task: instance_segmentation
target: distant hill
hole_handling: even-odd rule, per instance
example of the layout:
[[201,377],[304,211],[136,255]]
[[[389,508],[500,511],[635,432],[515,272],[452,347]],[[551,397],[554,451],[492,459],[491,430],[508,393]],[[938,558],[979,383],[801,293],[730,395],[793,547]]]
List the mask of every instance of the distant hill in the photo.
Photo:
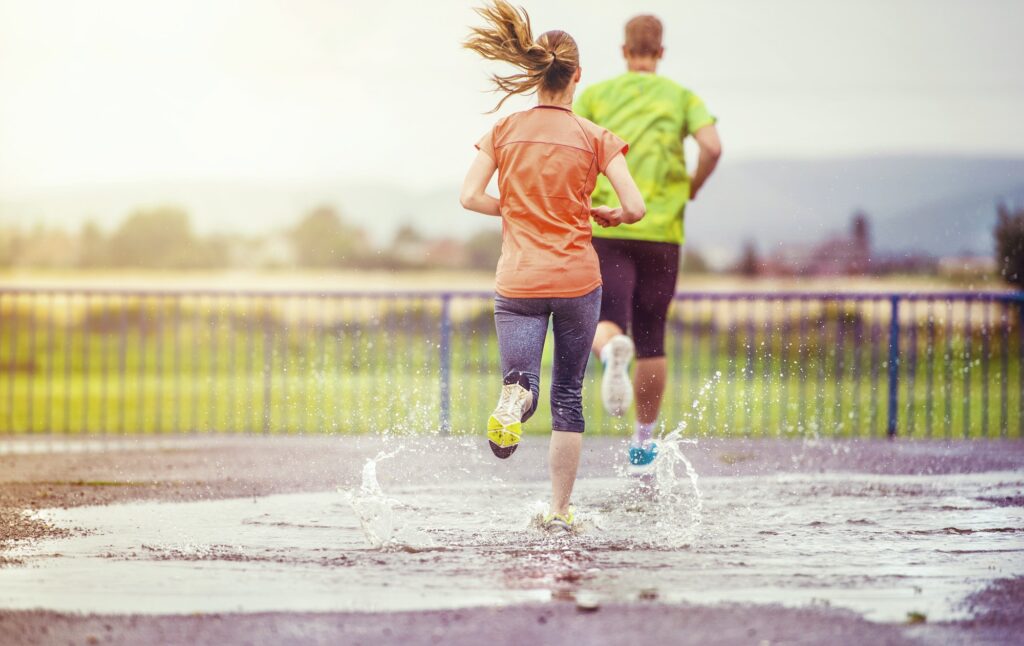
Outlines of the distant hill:
[[781,242],[819,239],[830,232],[847,229],[852,211],[863,209],[871,217],[873,245],[887,252],[918,250],[940,255],[968,252],[989,253],[992,247],[991,230],[995,220],[995,203],[999,198],[1024,203],[1024,159],[949,158],[914,156],[898,157],[814,160],[766,160],[726,163],[687,213],[687,240],[704,250],[735,251],[738,239],[753,238],[763,250]]
[[[919,250],[941,255],[963,252],[990,253],[996,201],[1001,198],[1024,203],[1024,159],[921,156],[895,156],[879,158],[724,160],[721,168],[687,215],[687,240],[720,264],[736,254],[745,238],[755,239],[763,251],[782,242],[814,240],[847,227],[851,212],[861,208],[871,216],[875,246],[887,251]],[[408,222],[430,235],[467,236],[481,228],[498,226],[498,220],[462,211],[457,202],[458,186],[442,186],[430,191],[409,190],[396,183],[368,181],[317,182],[290,184],[202,181],[100,186],[0,196],[0,222],[45,223],[75,230],[88,217],[110,230],[136,207],[168,203],[186,207],[199,232],[266,233],[290,226],[306,211],[320,204],[334,204],[348,219],[360,222],[377,242],[386,242],[398,227]]]

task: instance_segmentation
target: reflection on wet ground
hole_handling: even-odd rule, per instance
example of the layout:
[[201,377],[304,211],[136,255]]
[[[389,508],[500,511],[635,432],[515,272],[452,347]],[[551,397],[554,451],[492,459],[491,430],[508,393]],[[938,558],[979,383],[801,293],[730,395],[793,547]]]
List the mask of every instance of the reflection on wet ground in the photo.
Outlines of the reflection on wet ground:
[[434,461],[437,469],[402,474],[393,454],[413,451],[397,445],[361,465],[361,484],[338,491],[184,503],[136,503],[39,512],[56,525],[85,529],[72,537],[22,546],[12,554],[27,564],[0,569],[0,607],[124,613],[173,613],[282,610],[401,610],[574,599],[582,606],[610,601],[663,601],[811,604],[849,608],[875,621],[904,621],[910,612],[925,614],[930,621],[964,617],[963,598],[995,579],[1024,575],[1024,470],[934,475],[882,475],[856,472],[752,474],[697,476],[685,455],[697,447],[676,438],[666,443],[653,484],[624,474],[582,478],[575,496],[582,524],[578,536],[547,536],[531,522],[542,511],[546,490],[541,463],[529,478],[479,477],[453,463],[450,450],[416,449],[416,461]]

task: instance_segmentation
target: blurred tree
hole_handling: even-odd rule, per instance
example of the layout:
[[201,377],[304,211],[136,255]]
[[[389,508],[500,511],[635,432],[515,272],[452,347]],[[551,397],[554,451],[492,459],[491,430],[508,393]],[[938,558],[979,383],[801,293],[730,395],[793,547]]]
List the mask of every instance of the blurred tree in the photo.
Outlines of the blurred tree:
[[680,266],[680,270],[687,274],[705,274],[710,272],[710,268],[702,254],[698,250],[684,245]]
[[172,207],[160,207],[153,209],[136,211],[127,218],[112,235],[109,242],[109,259],[112,266],[131,267],[148,267],[167,268],[173,266],[175,257],[179,254],[181,248],[186,247],[193,241],[187,214],[183,210]]
[[167,269],[206,268],[226,266],[226,255],[222,245],[209,243],[195,237],[192,233],[187,212],[177,207],[159,207],[154,209],[140,210],[130,215],[111,236],[107,245],[109,265],[121,267],[137,267]]
[[109,260],[107,256],[106,241],[101,230],[93,220],[89,219],[83,225],[80,231],[78,241],[79,245],[78,266],[82,268],[95,268],[107,265]]
[[1004,204],[999,204],[997,208],[997,221],[994,230],[996,264],[1000,273],[1007,282],[1024,290],[1024,208],[1019,207],[1012,209]]
[[501,253],[502,241],[502,235],[500,230],[485,229],[473,234],[467,241],[465,245],[468,257],[469,268],[494,271]]
[[737,272],[744,276],[751,277],[759,276],[761,263],[754,241],[748,239],[744,244],[743,252],[737,266]]
[[316,268],[325,268],[356,265],[370,250],[366,248],[366,240],[363,231],[355,227],[348,226],[333,207],[321,206],[308,213],[289,233],[289,238],[294,247],[297,261],[300,266]]
[[0,228],[0,267],[11,267],[14,263],[17,250],[22,237],[21,231],[18,228],[5,226]]

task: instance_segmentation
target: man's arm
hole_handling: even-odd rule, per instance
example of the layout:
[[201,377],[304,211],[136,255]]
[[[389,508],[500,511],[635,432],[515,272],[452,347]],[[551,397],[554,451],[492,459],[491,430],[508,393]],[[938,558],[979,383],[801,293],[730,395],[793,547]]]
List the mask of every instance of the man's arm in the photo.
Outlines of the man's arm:
[[698,193],[714,170],[722,153],[721,143],[715,124],[708,124],[692,134],[699,147],[699,156],[697,168],[691,180],[690,199],[695,199]]

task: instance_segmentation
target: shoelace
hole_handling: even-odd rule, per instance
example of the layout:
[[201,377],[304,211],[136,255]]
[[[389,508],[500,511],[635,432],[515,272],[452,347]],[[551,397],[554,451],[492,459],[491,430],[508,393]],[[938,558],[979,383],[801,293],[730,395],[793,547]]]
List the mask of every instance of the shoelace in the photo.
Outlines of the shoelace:
[[522,387],[517,384],[505,384],[503,388],[502,394],[497,408],[500,413],[508,415],[516,419],[522,418],[522,402],[517,391]]

